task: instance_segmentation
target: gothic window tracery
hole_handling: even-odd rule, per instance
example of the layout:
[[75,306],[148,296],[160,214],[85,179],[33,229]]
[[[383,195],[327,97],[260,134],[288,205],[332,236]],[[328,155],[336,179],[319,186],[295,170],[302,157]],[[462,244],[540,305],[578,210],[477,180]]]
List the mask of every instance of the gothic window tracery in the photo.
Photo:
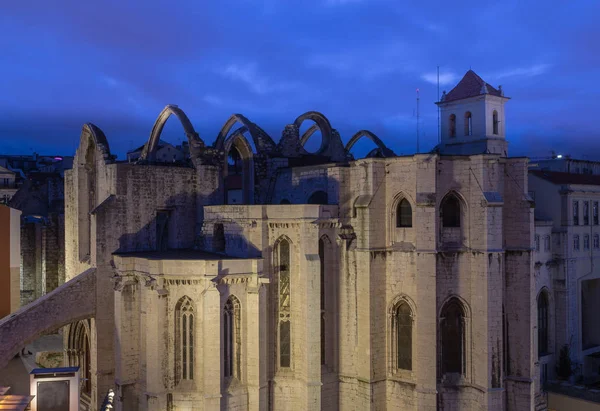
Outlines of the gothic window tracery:
[[233,377],[239,379],[241,378],[241,345],[240,314],[240,304],[238,299],[234,296],[230,296],[224,307],[224,367],[225,377],[229,378]]
[[278,343],[279,368],[291,368],[291,305],[290,292],[291,288],[290,269],[290,245],[287,239],[282,239],[278,245],[277,249],[278,273]]
[[194,380],[194,364],[195,360],[194,349],[194,329],[195,325],[194,306],[192,301],[188,296],[184,296],[178,302],[176,306],[175,324],[176,328],[175,336],[176,340],[176,368],[175,372],[177,384],[183,380]]

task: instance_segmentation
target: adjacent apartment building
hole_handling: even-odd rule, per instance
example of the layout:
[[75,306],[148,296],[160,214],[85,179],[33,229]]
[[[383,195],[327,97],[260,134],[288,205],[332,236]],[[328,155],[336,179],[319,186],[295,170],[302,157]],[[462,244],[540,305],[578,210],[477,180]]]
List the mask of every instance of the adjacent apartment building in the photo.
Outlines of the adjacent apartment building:
[[600,222],[599,214],[600,194],[600,176],[586,170],[595,170],[600,164],[587,161],[566,160],[556,159],[556,163],[548,162],[536,162],[529,172],[529,195],[535,199],[534,273],[536,281],[537,302],[537,350],[540,367],[540,384],[556,377],[561,348],[567,347],[572,361],[573,379],[579,383],[592,386],[600,381]]
[[21,212],[5,205],[0,204],[0,318],[2,318],[18,309],[20,305],[20,218]]

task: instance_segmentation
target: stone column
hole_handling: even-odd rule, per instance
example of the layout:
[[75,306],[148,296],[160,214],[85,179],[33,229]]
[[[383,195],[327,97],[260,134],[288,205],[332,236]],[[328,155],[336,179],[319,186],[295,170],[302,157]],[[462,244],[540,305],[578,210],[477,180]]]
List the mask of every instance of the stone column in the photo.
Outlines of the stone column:
[[163,411],[166,407],[166,394],[163,381],[165,377],[167,358],[167,347],[164,330],[168,327],[165,314],[167,312],[166,301],[166,297],[161,297],[158,291],[162,289],[154,278],[147,278],[143,292],[147,295],[144,298],[146,314],[146,326],[144,330],[146,346],[146,356],[145,360],[146,366],[146,394],[148,397],[147,411]]
[[356,330],[354,321],[356,317],[355,306],[354,302],[356,297],[355,288],[355,271],[353,265],[352,253],[356,246],[355,235],[351,227],[342,227],[341,233],[336,241],[340,250],[339,267],[339,292],[338,305],[339,361],[338,366],[340,379],[339,390],[339,410],[355,409],[355,399],[350,393],[355,382],[356,372],[354,361],[354,348],[356,345],[355,336]]
[[304,342],[306,355],[306,410],[318,410],[321,406],[321,388],[322,384],[321,380],[320,337],[320,298],[321,294],[320,285],[320,259],[318,254],[305,254],[305,268],[301,271],[305,280],[305,296],[306,300],[305,311],[305,323],[300,326],[300,332],[304,334],[297,337],[304,338]]
[[221,333],[220,295],[215,283],[207,279],[207,287],[204,294],[203,301],[203,314],[202,331],[204,372],[204,410],[219,410],[221,401],[221,343],[220,339]]
[[[261,331],[261,325],[268,319],[264,316],[267,311],[261,308],[266,305],[264,287],[259,283],[258,276],[254,274],[248,285],[246,300],[246,352],[248,399],[248,410],[255,410],[257,411],[261,409],[261,388],[266,384],[266,367],[261,367],[261,359],[266,362],[267,358],[263,354],[266,343],[264,334],[264,327]],[[267,394],[266,389],[263,394]],[[266,398],[264,402],[266,406]]]

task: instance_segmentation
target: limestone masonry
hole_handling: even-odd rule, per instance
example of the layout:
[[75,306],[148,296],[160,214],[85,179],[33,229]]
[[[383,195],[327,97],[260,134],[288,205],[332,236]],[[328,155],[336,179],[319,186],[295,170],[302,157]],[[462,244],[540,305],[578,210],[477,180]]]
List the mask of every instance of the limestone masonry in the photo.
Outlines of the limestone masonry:
[[[322,113],[307,112],[285,127],[278,143],[243,115],[232,115],[211,146],[203,142],[180,107],[169,105],[160,113],[148,141],[134,162],[117,162],[101,129],[89,123],[84,126],[72,170],[65,172],[65,284],[43,297],[40,303],[51,309],[65,289],[80,300],[83,283],[93,308],[82,303],[86,318],[66,308],[54,321],[57,327],[72,322],[65,328],[65,365],[80,365],[83,374],[82,405],[96,411],[110,388],[116,391],[116,410],[445,410],[535,410],[541,403],[535,345],[536,295],[532,249],[534,230],[533,202],[528,193],[528,159],[507,157],[503,94],[471,71],[439,103],[442,121],[441,143],[429,153],[399,157],[371,132],[361,130],[346,144]],[[172,114],[180,120],[189,141],[189,159],[168,163],[156,157],[163,125]],[[355,159],[349,150],[364,136],[377,146],[366,158]],[[318,151],[310,154],[303,146],[316,131],[323,139]],[[304,133],[299,132],[305,120],[315,124]]]

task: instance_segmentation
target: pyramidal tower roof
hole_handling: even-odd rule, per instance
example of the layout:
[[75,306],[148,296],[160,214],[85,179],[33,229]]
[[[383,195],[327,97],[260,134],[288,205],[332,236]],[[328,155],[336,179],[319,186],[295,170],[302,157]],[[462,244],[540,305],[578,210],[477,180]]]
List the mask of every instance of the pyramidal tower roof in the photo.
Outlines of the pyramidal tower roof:
[[440,102],[446,102],[464,99],[481,95],[488,94],[500,97],[504,97],[501,86],[497,89],[486,82],[472,70],[469,70],[455,87],[448,93],[443,94]]

